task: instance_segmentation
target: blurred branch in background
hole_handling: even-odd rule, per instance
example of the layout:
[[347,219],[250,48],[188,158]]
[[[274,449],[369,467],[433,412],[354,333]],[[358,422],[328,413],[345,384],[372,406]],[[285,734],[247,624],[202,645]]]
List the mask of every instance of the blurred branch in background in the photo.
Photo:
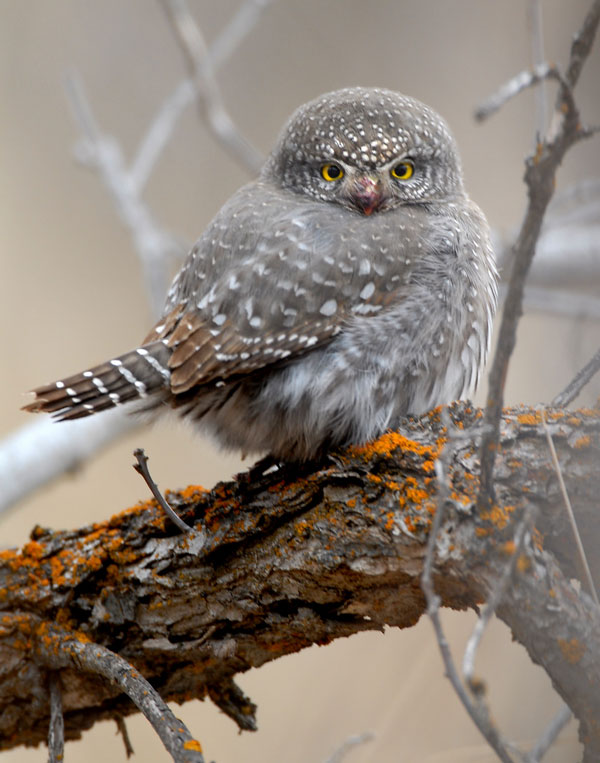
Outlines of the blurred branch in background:
[[[230,57],[254,27],[273,0],[245,0],[198,65],[194,80],[185,78],[165,100],[140,143],[130,167],[126,164],[120,144],[116,139],[103,133],[94,115],[78,74],[70,74],[65,81],[68,99],[83,137],[77,148],[77,156],[85,164],[96,170],[114,202],[119,216],[130,232],[134,250],[140,260],[152,315],[156,317],[161,313],[166,292],[171,279],[170,268],[173,259],[184,254],[184,247],[159,224],[141,195],[184,110],[201,92],[199,81],[208,76],[209,84],[205,92],[206,109],[201,110],[217,143],[226,151],[233,151],[235,158],[254,173],[260,165],[261,157],[247,143],[229,119],[223,120],[222,100],[213,72]],[[75,469],[112,442],[142,424],[120,409],[96,421],[90,418],[57,427],[50,419],[29,423],[0,443],[0,484],[4,485],[0,498],[0,514],[45,484]],[[186,24],[191,24],[197,39],[203,40],[198,26],[186,16]]]
[[485,419],[486,429],[484,433],[480,452],[481,468],[478,507],[480,511],[487,510],[493,501],[493,476],[508,367],[515,346],[517,327],[522,314],[525,283],[535,252],[545,213],[554,192],[556,173],[567,151],[576,144],[593,133],[582,125],[579,110],[575,102],[573,92],[584,64],[592,48],[600,19],[600,0],[594,0],[572,44],[565,76],[555,67],[542,65],[530,77],[518,75],[487,101],[494,105],[494,109],[479,109],[486,116],[524,88],[546,78],[558,81],[558,94],[550,127],[543,140],[537,144],[535,151],[526,161],[525,179],[529,199],[523,223],[513,247],[513,260],[510,270],[509,286],[502,313],[497,345],[490,372]]
[[214,73],[213,64],[201,30],[195,21],[185,0],[161,0],[185,57],[195,88],[196,97],[201,117],[211,130],[215,139],[224,146],[235,159],[253,174],[258,173],[265,159],[245,138],[238,129],[226,110]]

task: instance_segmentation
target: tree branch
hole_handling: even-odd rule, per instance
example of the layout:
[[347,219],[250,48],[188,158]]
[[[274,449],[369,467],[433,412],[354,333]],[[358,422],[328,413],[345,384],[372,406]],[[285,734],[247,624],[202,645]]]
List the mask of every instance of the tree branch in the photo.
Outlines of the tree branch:
[[[525,281],[534,256],[545,212],[554,192],[555,174],[568,149],[584,137],[578,111],[573,96],[573,91],[585,60],[591,50],[600,20],[600,0],[594,0],[581,28],[573,43],[566,77],[562,77],[556,68],[548,67],[546,71],[536,73],[540,76],[550,76],[559,80],[559,92],[553,122],[544,141],[538,144],[536,151],[526,162],[525,179],[528,191],[529,201],[522,226],[514,246],[514,255],[507,294],[503,309],[497,346],[489,377],[489,386],[485,417],[486,430],[481,443],[481,482],[478,503],[479,510],[485,510],[493,500],[492,479],[498,443],[500,419],[504,400],[504,389],[509,363],[516,341],[516,333],[522,310]],[[539,80],[535,75],[530,79],[529,84]]]
[[[170,504],[196,532],[182,535],[152,500],[95,525],[66,533],[36,528],[23,550],[2,552],[0,565],[0,749],[45,741],[50,715],[45,677],[53,650],[41,651],[39,633],[58,628],[67,646],[81,637],[114,653],[147,679],[166,702],[209,696],[243,728],[254,728],[254,706],[233,683],[234,675],[313,644],[388,625],[409,628],[427,608],[420,584],[429,533],[438,497],[435,465],[448,435],[439,409],[366,446],[336,453],[334,463],[290,482],[275,471],[248,485],[247,481],[218,484],[210,493],[195,486],[167,495]],[[532,507],[538,509],[535,533],[529,534],[516,561],[515,577],[496,610],[547,673],[579,721],[587,755],[600,754],[600,732],[594,722],[600,709],[600,613],[586,593],[578,594],[570,579],[577,576],[577,561],[539,410],[507,410],[502,418],[500,453],[495,474],[496,503],[484,512],[475,512],[478,484],[477,450],[481,437],[481,412],[464,403],[449,408],[454,428],[462,430],[448,463],[448,494],[435,543],[436,563],[431,578],[442,605],[460,609],[477,606],[489,597],[515,549],[515,526]],[[600,579],[600,559],[588,551],[598,546],[597,497],[600,486],[600,411],[547,411],[547,418],[595,579]],[[66,740],[75,738],[99,719],[123,717],[136,709],[119,684],[102,681],[82,659],[78,650],[59,649]],[[33,634],[31,617],[40,624]]]

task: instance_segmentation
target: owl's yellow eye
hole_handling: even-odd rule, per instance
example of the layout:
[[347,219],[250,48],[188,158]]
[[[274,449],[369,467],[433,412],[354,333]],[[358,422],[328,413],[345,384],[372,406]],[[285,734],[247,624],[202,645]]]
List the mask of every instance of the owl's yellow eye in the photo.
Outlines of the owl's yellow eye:
[[412,162],[408,161],[403,161],[396,165],[391,169],[391,174],[393,178],[400,180],[408,180],[413,175],[414,171],[414,166]]
[[328,163],[321,166],[321,173],[323,178],[328,181],[336,181],[342,178],[344,174],[343,169],[339,165],[332,163]]

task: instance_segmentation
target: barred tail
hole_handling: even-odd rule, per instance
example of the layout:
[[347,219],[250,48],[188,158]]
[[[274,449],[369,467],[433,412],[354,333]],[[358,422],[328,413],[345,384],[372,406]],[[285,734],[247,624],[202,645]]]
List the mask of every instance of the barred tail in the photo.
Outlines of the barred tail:
[[144,398],[164,388],[169,388],[170,374],[168,363],[172,351],[161,341],[155,341],[134,350],[86,371],[32,390],[37,399],[22,408],[27,411],[52,413],[57,420],[69,420],[88,416],[100,411],[140,398]]

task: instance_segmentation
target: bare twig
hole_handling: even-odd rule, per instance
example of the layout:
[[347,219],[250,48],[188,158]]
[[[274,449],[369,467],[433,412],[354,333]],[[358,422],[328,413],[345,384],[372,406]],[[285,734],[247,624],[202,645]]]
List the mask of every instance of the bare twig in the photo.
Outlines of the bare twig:
[[567,704],[563,704],[554,718],[540,736],[535,745],[526,757],[525,763],[538,763],[550,748],[564,727],[572,717],[572,713]]
[[[529,0],[528,19],[530,31],[531,44],[532,65],[537,66],[542,65],[545,60],[544,49],[544,43],[541,0]],[[542,136],[545,131],[547,106],[546,87],[546,83],[543,78],[535,90],[536,114],[536,131],[538,136]]]
[[583,389],[600,370],[600,347],[591,359],[576,375],[573,379],[561,393],[555,397],[552,402],[552,406],[557,407],[565,407],[571,403],[580,393]]
[[196,96],[200,111],[217,140],[242,164],[255,176],[263,164],[263,157],[244,137],[237,128],[225,108],[214,74],[213,68],[204,38],[189,9],[185,0],[161,0],[186,59],[189,72],[193,79],[196,90]]
[[[139,194],[143,189],[161,153],[170,139],[176,124],[182,113],[189,104],[193,102],[196,95],[196,90],[193,80],[188,78],[182,81],[164,102],[141,143],[131,169],[131,178]],[[264,10],[271,4],[272,0],[246,0],[241,6],[211,46],[207,52],[207,61],[215,72],[233,53],[257,23]]]
[[210,47],[208,58],[213,70],[216,71],[224,61],[228,59],[241,43],[251,30],[258,22],[262,14],[274,0],[246,0],[240,6],[232,18]]
[[65,87],[75,118],[85,138],[82,148],[81,158],[98,170],[115,203],[119,215],[132,235],[135,247],[141,262],[152,312],[157,318],[162,310],[166,291],[171,279],[169,264],[170,256],[179,249],[173,237],[156,224],[148,208],[138,195],[139,177],[134,183],[125,165],[121,151],[116,141],[103,134],[94,116],[80,78],[74,73],[66,78]]
[[[153,314],[161,313],[165,293],[170,279],[168,264],[170,254],[183,254],[183,248],[157,224],[140,196],[182,112],[195,97],[195,87],[190,79],[183,81],[165,101],[140,144],[131,167],[127,169],[120,148],[114,140],[102,133],[84,93],[80,80],[74,75],[67,79],[67,92],[78,124],[85,138],[79,149],[83,160],[98,170],[115,203],[118,212],[132,233],[135,248],[141,261]],[[99,416],[55,426],[50,420],[39,420],[23,427],[0,443],[0,514],[36,489],[64,473],[80,466],[95,453],[126,432],[140,426],[140,422],[119,409]],[[223,30],[208,53],[213,68],[220,66],[251,30],[271,0],[246,0]]]
[[551,455],[552,461],[558,480],[566,511],[576,544],[585,579],[591,595],[596,604],[600,608],[600,604],[593,579],[579,531],[576,520],[564,480],[562,472],[552,437],[548,427],[545,409],[541,408],[541,416],[546,438]]
[[194,529],[185,523],[176,513],[162,495],[158,487],[150,475],[147,463],[148,459],[143,449],[139,448],[134,451],[134,453],[137,463],[133,465],[133,469],[141,475],[151,491],[154,497],[167,515],[182,532],[189,533],[193,533]]
[[492,590],[470,636],[464,652],[462,667],[464,677],[471,690],[479,697],[480,693],[480,685],[474,678],[474,670],[475,658],[480,642],[491,619],[499,605],[513,576],[531,521],[531,511],[526,511],[518,525],[514,537],[514,548],[505,567],[503,573]]
[[507,102],[525,90],[535,85],[543,83],[546,79],[553,79],[558,80],[562,79],[558,70],[554,67],[546,63],[542,63],[535,66],[530,71],[523,71],[516,75],[510,80],[499,88],[495,93],[480,104],[475,111],[475,118],[479,121],[483,121],[488,118],[496,112]]
[[164,102],[139,146],[130,170],[130,179],[136,193],[141,194],[154,168],[158,159],[171,137],[174,129],[183,111],[194,99],[194,86],[189,78],[180,83]]
[[326,763],[342,763],[348,752],[358,746],[374,740],[376,736],[371,732],[363,732],[363,733],[349,737],[339,746],[327,760]]
[[49,674],[50,714],[50,720],[48,736],[48,741],[49,763],[62,763],[64,756],[64,723],[62,707],[62,698],[59,673],[52,670]]
[[115,720],[117,727],[117,733],[119,733],[122,738],[124,744],[127,760],[136,753],[135,752],[132,746],[128,732],[125,720],[122,715],[115,716]]
[[[509,752],[507,743],[502,739],[491,718],[487,707],[480,696],[476,705],[466,690],[456,668],[441,622],[439,612],[442,601],[435,591],[433,583],[433,568],[438,535],[442,524],[445,506],[450,494],[448,471],[450,456],[449,446],[451,438],[448,433],[448,441],[435,463],[438,488],[437,506],[429,536],[421,581],[421,586],[427,602],[427,613],[432,622],[447,676],[464,707],[476,726],[503,763],[514,763],[514,759]],[[445,408],[444,410],[449,422],[449,417]]]
[[151,724],[176,763],[204,763],[200,744],[191,735],[184,723],[176,717],[149,682],[128,662],[119,655],[100,645],[49,623],[43,623],[35,627],[37,648],[40,659],[51,668],[60,669],[66,666],[75,666],[82,671],[98,674],[119,687],[136,705]]
[[[555,129],[551,126],[552,136],[539,145],[536,153],[527,159],[525,177],[529,195],[529,202],[520,232],[514,246],[514,258],[507,297],[504,305],[497,347],[490,374],[488,396],[484,420],[488,427],[481,444],[481,474],[478,507],[481,511],[492,499],[492,479],[499,434],[499,425],[504,396],[504,388],[509,362],[515,345],[517,327],[522,311],[524,284],[533,258],[545,211],[554,192],[555,174],[567,150],[581,139],[579,114],[573,99],[572,91],[584,60],[590,52],[600,20],[600,0],[594,0],[580,31],[573,44],[567,78],[561,78],[556,113],[560,114],[559,128]],[[581,64],[573,70],[572,62],[576,56]]]

